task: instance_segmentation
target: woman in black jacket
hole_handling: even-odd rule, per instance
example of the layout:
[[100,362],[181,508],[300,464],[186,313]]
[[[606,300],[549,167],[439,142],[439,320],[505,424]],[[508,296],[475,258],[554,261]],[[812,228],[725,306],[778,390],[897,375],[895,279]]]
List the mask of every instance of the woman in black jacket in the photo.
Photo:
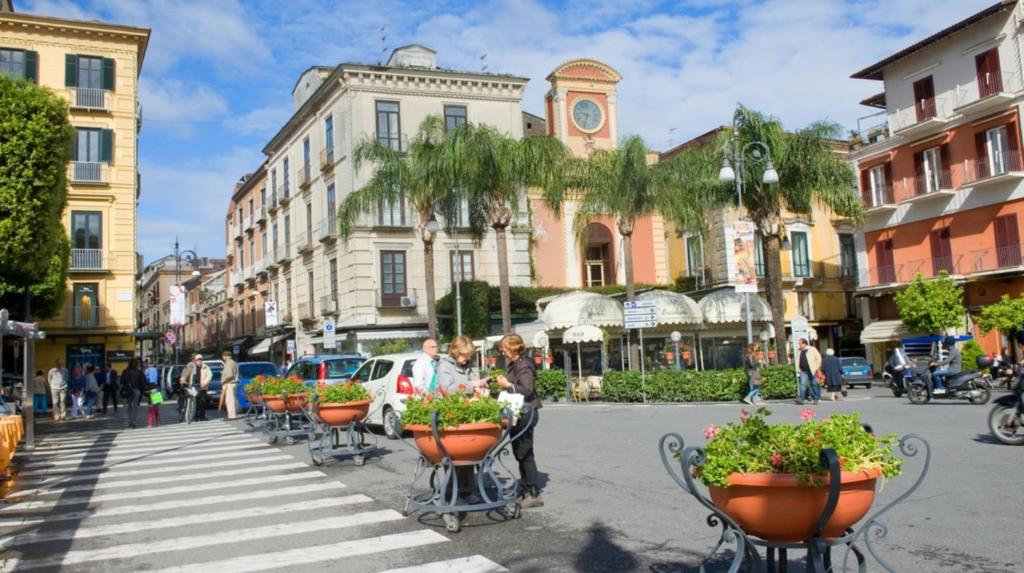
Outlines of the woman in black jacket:
[[[512,431],[513,435],[520,434],[512,444],[514,456],[518,462],[522,486],[521,508],[543,507],[543,501],[540,495],[538,471],[534,457],[534,430],[539,420],[539,410],[542,404],[534,389],[535,373],[533,361],[525,354],[525,345],[522,338],[515,333],[503,337],[499,343],[498,348],[506,360],[506,375],[495,378],[501,388],[524,395],[524,405],[519,424]],[[524,429],[523,424],[529,424]]]
[[128,420],[130,428],[136,428],[136,415],[139,409],[139,401],[146,387],[147,383],[144,374],[139,368],[139,361],[133,358],[121,376],[121,386],[122,396],[126,400]]

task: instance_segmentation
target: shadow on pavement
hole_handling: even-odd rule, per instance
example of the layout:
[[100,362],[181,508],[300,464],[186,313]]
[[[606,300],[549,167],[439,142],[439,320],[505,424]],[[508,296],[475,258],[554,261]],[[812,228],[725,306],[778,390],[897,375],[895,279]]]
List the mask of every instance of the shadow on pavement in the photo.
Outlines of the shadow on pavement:
[[576,556],[574,564],[574,570],[586,573],[606,573],[636,571],[639,567],[639,562],[631,553],[617,545],[612,539],[613,531],[601,524],[595,523],[587,529],[585,543]]

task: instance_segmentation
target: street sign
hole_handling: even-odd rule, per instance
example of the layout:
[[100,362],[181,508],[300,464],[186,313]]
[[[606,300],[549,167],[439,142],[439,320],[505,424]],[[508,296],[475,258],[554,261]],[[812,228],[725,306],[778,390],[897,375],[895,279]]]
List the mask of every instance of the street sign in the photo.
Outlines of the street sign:
[[327,318],[324,319],[323,332],[323,343],[324,349],[336,349],[336,331],[333,319]]
[[176,344],[177,338],[173,331],[169,331],[164,334],[164,340],[167,344],[172,345]]
[[652,300],[628,300],[623,305],[625,309],[652,308],[656,306],[656,301]]
[[658,326],[657,321],[652,319],[645,319],[633,321],[627,319],[624,325],[625,329],[631,329],[654,328]]
[[276,302],[272,300],[265,301],[265,326],[269,328],[278,326],[278,315],[276,306]]
[[624,313],[625,317],[650,317],[653,319],[656,315],[657,309],[653,307],[646,307],[644,308],[625,308]]
[[236,357],[237,356],[241,353],[241,345],[239,344],[234,344],[233,347],[233,353]]
[[294,355],[296,350],[296,344],[295,340],[288,340],[287,343],[287,353],[291,355]]

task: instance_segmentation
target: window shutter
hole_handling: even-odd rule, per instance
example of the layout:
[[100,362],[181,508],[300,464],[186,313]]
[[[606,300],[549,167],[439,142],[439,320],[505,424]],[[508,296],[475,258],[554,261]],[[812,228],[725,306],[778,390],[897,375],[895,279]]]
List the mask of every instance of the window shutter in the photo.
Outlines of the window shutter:
[[78,56],[74,54],[66,54],[65,85],[68,87],[77,87],[78,69]]
[[915,175],[920,175],[924,172],[923,163],[923,151],[913,153],[914,171]]
[[78,143],[79,133],[77,128],[74,128],[74,136],[71,141],[69,147],[69,161],[78,161],[78,153],[77,155],[78,147]]
[[994,221],[995,240],[997,249],[1004,247],[1008,244],[1006,225],[1008,217],[1004,216],[1002,217],[997,217]]
[[934,230],[930,232],[930,242],[931,258],[936,259],[942,256],[941,236],[942,230]]
[[973,175],[977,178],[985,177],[989,175],[989,170],[985,130],[981,130],[975,134],[976,157],[975,168],[976,173]]
[[103,58],[103,68],[102,85],[103,89],[114,91],[115,87],[115,60],[107,58]]
[[25,51],[25,79],[33,83],[38,83],[38,53],[34,51]]
[[884,195],[887,202],[891,203],[895,201],[894,194],[894,185],[893,180],[894,180],[892,164],[891,162],[884,163],[884,170],[885,187]]
[[100,162],[110,163],[112,162],[113,148],[113,131],[111,130],[105,129],[100,131],[100,145],[101,143],[100,158]]
[[863,203],[867,207],[873,207],[871,195],[870,180],[869,169],[861,170],[861,194]]

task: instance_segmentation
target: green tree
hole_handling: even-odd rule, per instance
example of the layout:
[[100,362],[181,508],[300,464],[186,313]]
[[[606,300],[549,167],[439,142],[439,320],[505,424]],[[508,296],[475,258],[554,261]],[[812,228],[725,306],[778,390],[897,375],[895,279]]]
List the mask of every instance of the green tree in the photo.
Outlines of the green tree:
[[983,308],[977,320],[977,324],[982,332],[986,334],[994,329],[1006,334],[1011,335],[1019,331],[1024,323],[1024,296],[1011,299],[1008,295],[1003,295],[999,302],[987,305]]
[[451,131],[445,141],[446,151],[441,154],[449,185],[469,204],[469,225],[475,240],[480,241],[488,226],[495,231],[503,332],[512,332],[508,267],[507,230],[515,221],[525,204],[525,187],[539,187],[546,193],[560,193],[565,184],[565,171],[569,158],[568,151],[560,141],[551,137],[531,137],[518,140],[490,126],[467,123]]
[[894,299],[903,323],[910,332],[932,334],[942,334],[948,329],[962,325],[966,312],[963,302],[964,289],[943,271],[937,278],[924,279],[919,272],[905,289],[895,294]]
[[357,170],[368,161],[374,165],[374,175],[364,186],[344,198],[338,209],[338,227],[343,240],[347,241],[355,231],[361,214],[376,212],[381,206],[394,204],[404,199],[416,218],[417,232],[424,248],[425,290],[427,308],[428,330],[431,337],[437,338],[437,322],[435,298],[434,245],[436,234],[428,229],[428,224],[436,213],[445,214],[450,209],[454,195],[444,176],[448,161],[440,155],[447,150],[442,144],[445,138],[444,122],[437,116],[429,116],[422,123],[407,152],[396,150],[373,139],[368,139],[359,144],[352,155]]
[[30,315],[48,319],[57,313],[65,295],[65,281],[69,262],[68,237],[61,221],[67,198],[67,166],[74,133],[69,121],[66,102],[48,89],[0,75],[0,176],[0,264],[0,306],[8,307],[13,316],[28,320],[23,311],[30,299],[34,308]]
[[[815,205],[826,207],[839,216],[847,217],[859,224],[863,219],[863,209],[853,170],[843,157],[836,153],[833,144],[840,136],[840,126],[834,122],[816,121],[803,129],[787,132],[779,120],[739,105],[734,113],[737,147],[745,158],[741,165],[733,165],[743,183],[742,206],[762,237],[765,271],[766,294],[773,313],[777,348],[786,349],[785,321],[780,250],[784,232],[783,217],[785,213],[810,215]],[[721,205],[736,204],[736,191],[733,184],[716,184],[718,169],[722,164],[724,150],[731,148],[732,130],[723,130],[713,147],[699,146],[683,151],[678,157],[681,172],[680,185],[693,191],[686,196],[705,196]],[[764,183],[764,173],[768,162],[752,161],[746,151],[756,148],[755,141],[765,144],[779,177],[778,183]],[[665,214],[674,215],[679,208],[678,201],[665,205]],[[783,364],[788,360],[785,352],[780,351],[778,355]],[[684,210],[682,227],[686,228]]]

